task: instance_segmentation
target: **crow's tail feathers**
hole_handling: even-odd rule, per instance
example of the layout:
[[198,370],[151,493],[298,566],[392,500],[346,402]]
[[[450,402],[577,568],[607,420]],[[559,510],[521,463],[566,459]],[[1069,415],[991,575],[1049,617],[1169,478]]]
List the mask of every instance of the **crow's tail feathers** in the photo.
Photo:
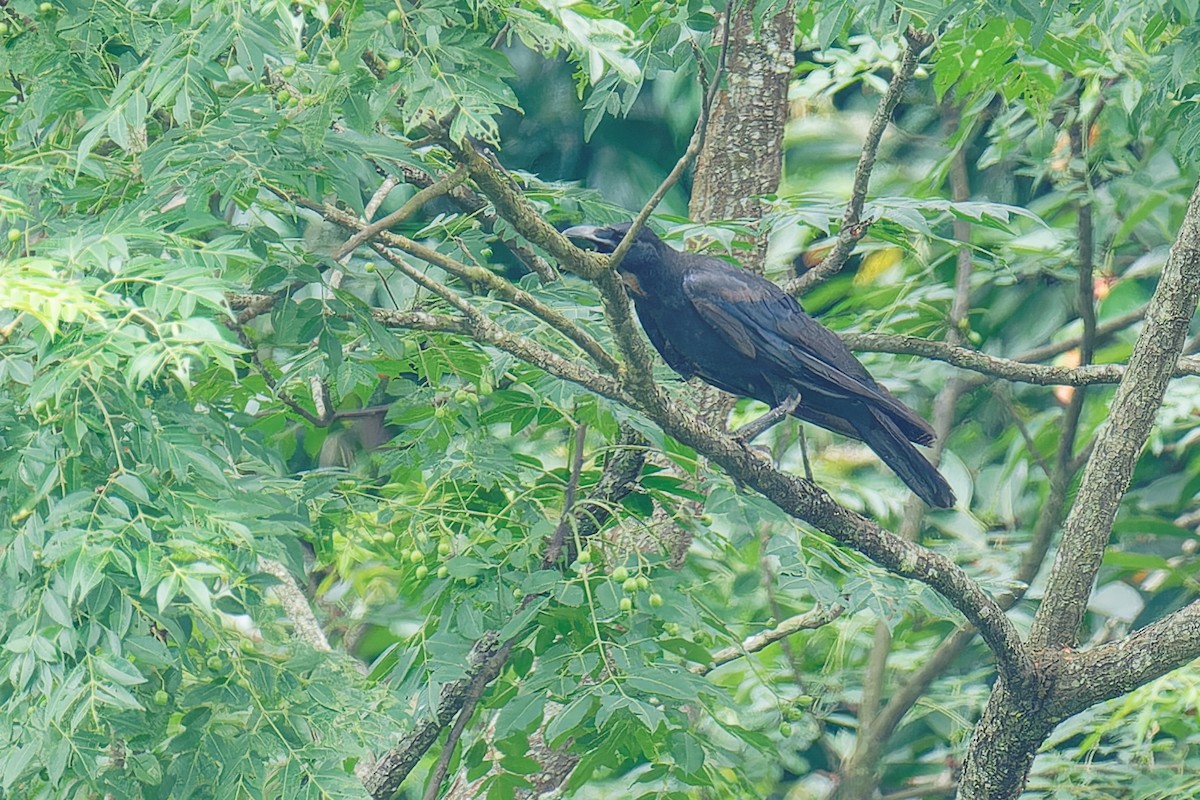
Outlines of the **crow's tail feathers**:
[[953,507],[955,496],[948,483],[936,468],[909,442],[908,438],[885,413],[868,407],[862,415],[853,415],[853,424],[859,436],[903,481],[914,493],[931,506],[943,508]]

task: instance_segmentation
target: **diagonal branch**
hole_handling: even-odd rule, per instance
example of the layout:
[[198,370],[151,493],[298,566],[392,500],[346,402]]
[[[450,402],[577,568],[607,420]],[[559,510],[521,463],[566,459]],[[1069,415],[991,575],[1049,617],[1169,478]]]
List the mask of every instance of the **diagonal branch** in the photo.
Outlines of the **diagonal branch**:
[[[381,230],[374,234],[378,241],[406,252],[469,283],[483,287],[533,315],[570,340],[607,372],[614,373],[618,370],[618,364],[601,344],[583,330],[565,315],[487,269],[466,264],[399,234]],[[362,232],[371,228],[353,215],[327,204],[316,204],[297,198],[299,204],[318,212],[326,219],[339,225]]]
[[378,234],[407,220],[429,202],[448,193],[457,186],[466,180],[467,174],[464,168],[460,167],[448,176],[418,191],[395,212],[362,227],[331,255],[334,261],[338,261]]
[[1031,632],[1031,643],[1038,649],[1074,644],[1092,586],[1110,535],[1113,521],[1180,354],[1200,295],[1200,185],[1196,187],[1155,293],[1149,305],[1144,326],[1110,408],[1109,420],[1098,436],[1073,507],[1068,516],[1054,566]]
[[878,153],[880,142],[904,91],[916,70],[920,54],[933,42],[933,35],[910,28],[906,33],[907,45],[900,67],[894,74],[872,120],[855,170],[850,200],[844,213],[838,235],[832,248],[817,266],[785,284],[784,290],[792,294],[801,294],[827,279],[841,270],[854,247],[866,235],[867,225],[861,218],[870,179]]
[[696,674],[705,675],[722,665],[759,651],[774,643],[802,630],[812,630],[830,623],[845,611],[845,607],[837,604],[828,607],[818,606],[811,610],[788,618],[769,630],[750,636],[738,645],[729,646],[713,653],[709,663],[691,667],[690,671]]

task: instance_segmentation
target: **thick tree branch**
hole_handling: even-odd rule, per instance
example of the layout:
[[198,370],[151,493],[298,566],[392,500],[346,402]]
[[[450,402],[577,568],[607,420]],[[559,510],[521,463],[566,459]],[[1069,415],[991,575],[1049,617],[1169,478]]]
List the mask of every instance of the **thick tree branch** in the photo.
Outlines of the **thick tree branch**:
[[1042,604],[1037,614],[1030,640],[1037,649],[1074,644],[1095,576],[1111,531],[1111,526],[1179,356],[1200,296],[1200,185],[1191,198],[1179,232],[1147,312],[1145,325],[1134,347],[1130,363],[1110,407],[1109,420],[1099,434],[1075,502],[1064,527],[1063,537]]
[[906,34],[907,44],[900,66],[894,74],[872,120],[855,170],[850,200],[844,213],[839,231],[832,248],[819,264],[802,275],[787,282],[783,288],[793,294],[801,294],[827,279],[841,270],[854,247],[866,234],[868,224],[861,219],[870,179],[878,153],[880,142],[905,89],[916,69],[920,54],[934,41],[931,34],[910,29]]
[[1032,663],[1016,631],[999,606],[964,571],[946,557],[883,530],[877,524],[835,503],[825,492],[805,480],[779,471],[757,452],[662,401],[661,393],[630,386],[629,390],[665,432],[709,458],[736,479],[759,492],[784,511],[863,554],[898,575],[919,580],[938,591],[973,624],[979,627],[982,635],[996,657],[999,672],[1023,687],[1033,678]]
[[1064,719],[1097,703],[1120,696],[1200,657],[1200,600],[1194,602],[1117,641],[1084,651],[1063,653],[1052,700],[1057,718]]

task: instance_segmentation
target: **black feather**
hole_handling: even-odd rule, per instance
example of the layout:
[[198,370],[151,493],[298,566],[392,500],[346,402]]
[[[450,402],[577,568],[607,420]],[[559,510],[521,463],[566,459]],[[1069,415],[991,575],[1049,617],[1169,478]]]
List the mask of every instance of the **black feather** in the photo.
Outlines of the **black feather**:
[[[664,244],[652,231],[642,229],[618,269],[627,283],[639,318],[653,345],[673,369],[685,377],[696,376],[725,391],[757,399],[774,407],[800,393],[802,399],[793,416],[865,442],[923,500],[933,506],[950,507],[956,500],[946,480],[910,442],[929,445],[935,439],[931,426],[876,382],[837,336],[805,313],[797,301],[770,281],[711,257],[677,251]],[[612,252],[628,230],[628,222],[603,228],[581,226],[567,230],[566,235],[593,243],[601,252]]]

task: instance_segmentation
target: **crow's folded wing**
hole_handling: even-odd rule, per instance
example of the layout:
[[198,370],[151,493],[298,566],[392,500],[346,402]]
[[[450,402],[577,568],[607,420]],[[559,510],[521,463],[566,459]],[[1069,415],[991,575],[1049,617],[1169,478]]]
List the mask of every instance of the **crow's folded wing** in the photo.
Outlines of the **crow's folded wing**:
[[732,346],[780,381],[794,383],[802,394],[814,392],[831,400],[863,401],[887,410],[904,432],[914,441],[925,443],[932,441],[933,433],[927,423],[877,383],[835,334],[807,315],[793,298],[764,278],[716,262],[689,270],[683,280],[684,295],[704,320]]

